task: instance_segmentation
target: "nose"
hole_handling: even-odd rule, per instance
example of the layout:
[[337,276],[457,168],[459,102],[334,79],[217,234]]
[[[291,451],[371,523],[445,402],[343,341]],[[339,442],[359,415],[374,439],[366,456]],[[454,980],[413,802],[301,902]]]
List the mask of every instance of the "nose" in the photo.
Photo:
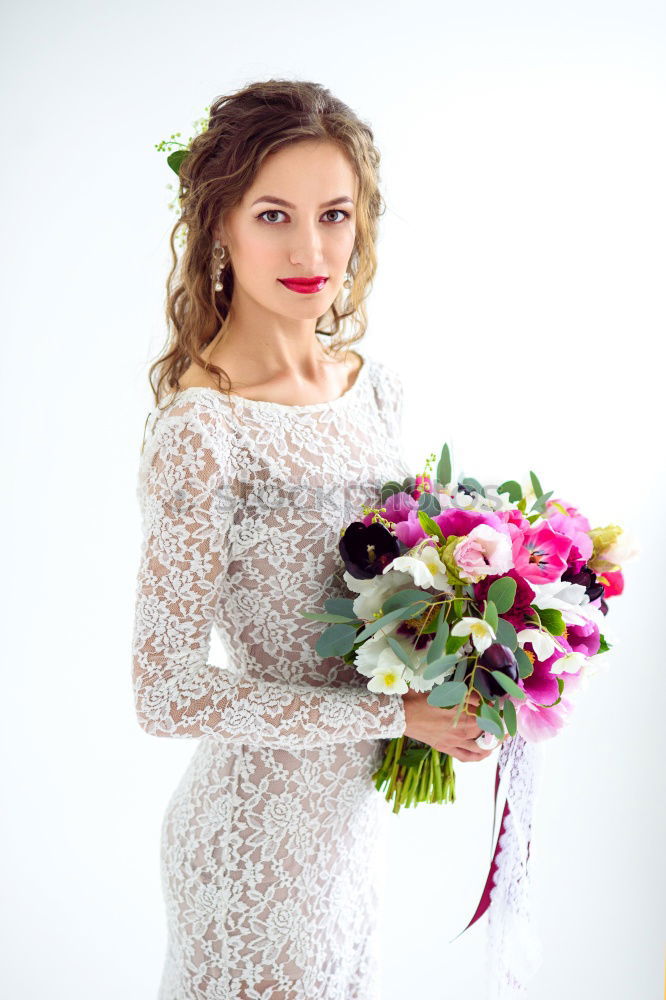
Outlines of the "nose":
[[322,234],[316,222],[309,222],[304,220],[291,230],[291,242],[289,254],[290,264],[302,267],[310,273],[319,273],[316,269],[324,260],[322,240]]

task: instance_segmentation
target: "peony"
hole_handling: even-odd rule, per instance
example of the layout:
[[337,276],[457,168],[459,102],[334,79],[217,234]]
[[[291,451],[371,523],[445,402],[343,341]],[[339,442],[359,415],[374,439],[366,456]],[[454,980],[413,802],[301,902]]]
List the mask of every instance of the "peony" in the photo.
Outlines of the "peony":
[[454,548],[453,555],[460,572],[461,579],[474,583],[488,575],[502,575],[512,568],[513,563],[510,537],[507,533],[499,531],[487,524],[478,524]]

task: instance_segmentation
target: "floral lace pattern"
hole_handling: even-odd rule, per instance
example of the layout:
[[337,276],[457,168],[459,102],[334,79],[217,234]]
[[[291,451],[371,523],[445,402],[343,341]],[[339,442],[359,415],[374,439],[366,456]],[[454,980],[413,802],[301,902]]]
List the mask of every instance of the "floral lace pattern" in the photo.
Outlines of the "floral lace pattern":
[[[133,647],[133,686],[138,723],[147,733],[160,737],[199,738],[197,748],[168,805],[162,825],[161,872],[167,919],[167,949],[158,1000],[306,1000],[370,1000],[378,995],[377,908],[380,888],[374,846],[387,816],[371,779],[389,739],[405,732],[403,698],[368,691],[365,678],[338,657],[321,658],[313,649],[323,625],[298,616],[298,608],[320,608],[327,597],[347,596],[337,546],[341,530],[369,499],[378,504],[381,483],[411,473],[400,453],[402,386],[398,373],[354,347],[364,362],[351,389],[332,402],[291,406],[236,397],[232,403],[216,390],[197,387],[180,391],[150,413],[137,478],[144,539],[138,572]],[[223,668],[208,662],[213,628],[221,641],[227,662]]]

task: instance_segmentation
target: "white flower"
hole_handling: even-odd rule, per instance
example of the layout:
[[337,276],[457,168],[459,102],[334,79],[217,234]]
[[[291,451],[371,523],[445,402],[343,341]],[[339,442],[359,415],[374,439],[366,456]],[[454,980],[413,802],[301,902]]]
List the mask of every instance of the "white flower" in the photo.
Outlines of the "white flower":
[[584,666],[587,661],[585,654],[578,652],[569,652],[564,655],[553,662],[550,669],[551,674],[559,674],[566,670],[569,673],[576,673]]
[[601,553],[602,557],[613,563],[621,566],[628,560],[637,556],[640,551],[636,537],[629,533],[623,530],[621,534],[614,544]]
[[353,609],[357,617],[365,621],[371,621],[380,609],[386,597],[413,582],[409,573],[396,573],[388,577],[380,574],[368,580],[361,580],[353,576],[346,570],[342,576],[349,589],[359,594],[353,603]]
[[604,616],[600,609],[591,606],[585,588],[580,584],[558,581],[542,584],[530,582],[530,587],[535,591],[535,596],[531,603],[542,609],[553,608],[561,611],[564,621],[571,624],[585,624],[588,620],[594,622],[603,630]]
[[379,693],[393,693],[404,694],[408,689],[407,681],[414,672],[403,663],[389,646],[379,655],[379,663],[372,675],[367,685],[369,690]]
[[530,642],[538,659],[541,661],[548,659],[553,653],[555,649],[562,650],[561,646],[547,630],[541,630],[534,628],[526,628],[517,633],[517,638],[521,645]]
[[396,630],[399,623],[395,621],[380,628],[360,645],[356,651],[354,661],[356,668],[362,675],[370,677],[379,665],[379,657],[384,650],[391,649],[385,637]]
[[431,587],[433,579],[431,571],[422,559],[418,557],[406,554],[395,558],[384,569],[383,574],[385,577],[389,570],[394,570],[410,577],[410,581],[420,587]]
[[492,643],[496,638],[495,632],[488,622],[484,620],[470,616],[465,616],[451,629],[450,634],[456,636],[471,635],[474,646],[480,653],[484,652]]

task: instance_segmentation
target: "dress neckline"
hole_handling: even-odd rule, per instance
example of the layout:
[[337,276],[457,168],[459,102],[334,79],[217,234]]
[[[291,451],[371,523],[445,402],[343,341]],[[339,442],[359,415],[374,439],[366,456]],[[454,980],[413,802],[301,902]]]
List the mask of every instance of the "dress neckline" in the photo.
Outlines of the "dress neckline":
[[212,387],[200,386],[190,386],[170,393],[167,398],[171,401],[177,397],[187,397],[193,394],[202,394],[208,397],[213,397],[229,407],[238,404],[247,408],[282,410],[292,412],[297,411],[314,412],[328,408],[334,408],[339,404],[352,398],[358,391],[367,376],[370,361],[362,351],[354,347],[354,353],[358,354],[362,360],[361,366],[352,385],[339,396],[327,401],[303,404],[287,404],[274,401],[253,399],[239,395],[233,394],[230,401],[226,393]]

